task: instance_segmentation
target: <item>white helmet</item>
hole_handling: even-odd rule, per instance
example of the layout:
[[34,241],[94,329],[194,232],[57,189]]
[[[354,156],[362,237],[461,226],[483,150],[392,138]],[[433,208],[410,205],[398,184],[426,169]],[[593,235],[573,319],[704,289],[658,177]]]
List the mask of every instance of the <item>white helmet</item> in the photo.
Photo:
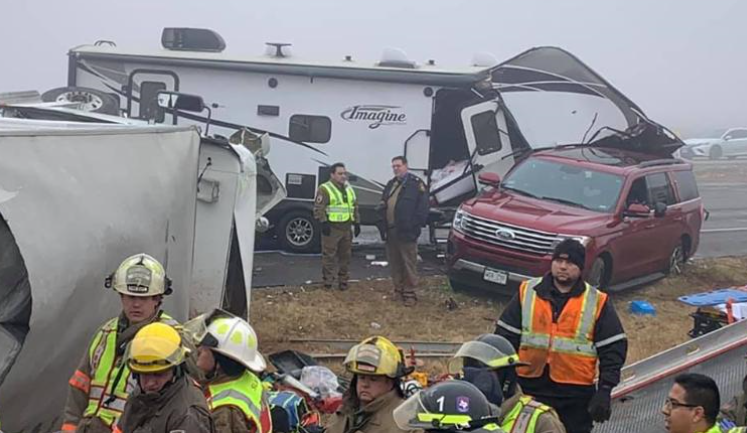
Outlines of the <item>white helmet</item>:
[[171,281],[167,276],[164,268],[161,263],[151,256],[144,253],[139,253],[125,259],[115,271],[105,279],[105,287],[112,288],[119,293],[132,296],[145,297],[160,295],[167,295],[172,294]]
[[232,315],[226,316],[225,312],[212,320],[208,319],[207,333],[214,338],[211,339],[213,344],[209,344],[211,350],[224,355],[240,363],[253,371],[258,373],[265,370],[266,366],[266,362],[258,350],[258,343],[256,334],[252,327],[244,320],[238,317]]

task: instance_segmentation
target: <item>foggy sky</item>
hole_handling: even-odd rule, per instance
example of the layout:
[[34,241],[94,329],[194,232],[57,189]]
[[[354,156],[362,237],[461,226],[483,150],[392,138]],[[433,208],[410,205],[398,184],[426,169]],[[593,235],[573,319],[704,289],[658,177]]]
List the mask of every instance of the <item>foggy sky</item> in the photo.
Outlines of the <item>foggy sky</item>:
[[229,54],[261,55],[266,41],[292,42],[295,57],[313,60],[340,59],[349,54],[358,59],[377,60],[384,47],[399,47],[420,63],[432,58],[442,65],[467,65],[475,51],[490,51],[501,61],[535,45],[554,45],[570,50],[636,102],[650,117],[680,132],[726,126],[747,126],[747,2],[738,0],[587,0],[538,1],[346,0],[224,0],[220,1],[192,0],[0,0],[0,91],[45,90],[66,84],[67,51],[72,47],[102,39],[115,40],[120,47],[159,49],[161,29],[166,26],[208,27],[218,31],[227,42]]

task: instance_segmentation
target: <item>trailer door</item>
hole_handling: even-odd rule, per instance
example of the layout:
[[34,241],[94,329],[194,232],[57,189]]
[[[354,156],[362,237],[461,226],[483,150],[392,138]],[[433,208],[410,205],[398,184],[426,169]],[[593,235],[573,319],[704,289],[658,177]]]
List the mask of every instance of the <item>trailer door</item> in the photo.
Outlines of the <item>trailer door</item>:
[[514,164],[513,150],[507,129],[507,125],[504,112],[497,100],[493,100],[469,106],[462,110],[461,116],[469,151],[471,158],[472,172],[476,175],[483,170],[496,173],[503,177]]

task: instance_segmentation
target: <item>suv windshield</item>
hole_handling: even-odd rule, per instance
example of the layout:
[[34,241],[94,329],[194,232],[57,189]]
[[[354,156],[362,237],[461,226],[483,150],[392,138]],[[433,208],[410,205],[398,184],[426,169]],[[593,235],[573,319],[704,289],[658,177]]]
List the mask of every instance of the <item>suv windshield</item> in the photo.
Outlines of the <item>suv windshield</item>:
[[578,166],[548,161],[537,158],[531,158],[514,169],[502,183],[501,188],[523,195],[587,209],[598,212],[610,212],[614,210],[623,184],[623,178],[617,175],[601,172]]

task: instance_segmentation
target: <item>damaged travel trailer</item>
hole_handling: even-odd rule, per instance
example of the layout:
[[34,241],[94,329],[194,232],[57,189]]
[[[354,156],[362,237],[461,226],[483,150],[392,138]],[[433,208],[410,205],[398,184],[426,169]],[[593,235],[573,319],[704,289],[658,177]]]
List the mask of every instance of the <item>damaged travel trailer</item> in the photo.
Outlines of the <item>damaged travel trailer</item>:
[[[282,198],[282,188],[274,191],[275,196],[263,194],[258,184],[272,182],[258,175],[254,156],[247,148],[200,136],[196,128],[137,124],[130,120],[32,104],[0,107],[0,151],[0,342],[0,404],[4,431],[53,431],[57,429],[70,375],[97,327],[120,310],[119,298],[103,285],[104,277],[115,269],[123,258],[138,252],[148,252],[162,262],[173,281],[174,293],[166,298],[164,308],[180,321],[217,305],[247,317],[250,298],[254,236],[258,212]],[[33,398],[39,389],[44,389],[44,398]]]
[[[69,50],[68,87],[51,90],[43,95],[47,101],[83,100],[88,108],[158,123],[211,123],[218,133],[228,136],[243,128],[269,133],[275,141],[270,161],[287,190],[287,197],[268,214],[282,245],[289,250],[308,251],[316,247],[320,234],[311,212],[316,187],[327,179],[328,165],[340,161],[346,164],[360,202],[363,224],[375,223],[375,209],[384,185],[391,177],[390,158],[405,154],[413,171],[427,179],[434,206],[451,209],[477,191],[476,175],[483,170],[504,175],[517,159],[533,148],[572,143],[582,143],[652,149],[665,154],[680,145],[679,139],[646,117],[641,109],[571,54],[554,47],[533,48],[501,64],[490,55],[476,55],[471,65],[460,68],[445,68],[435,61],[415,62],[400,50],[386,49],[380,61],[372,64],[347,56],[337,62],[309,62],[293,56],[286,44],[269,44],[266,55],[249,56],[225,53],[226,44],[217,33],[202,29],[166,28],[163,33],[162,49],[150,51],[130,50],[102,41]],[[159,107],[158,93],[165,91],[182,92],[202,96],[209,105],[202,115]]]

